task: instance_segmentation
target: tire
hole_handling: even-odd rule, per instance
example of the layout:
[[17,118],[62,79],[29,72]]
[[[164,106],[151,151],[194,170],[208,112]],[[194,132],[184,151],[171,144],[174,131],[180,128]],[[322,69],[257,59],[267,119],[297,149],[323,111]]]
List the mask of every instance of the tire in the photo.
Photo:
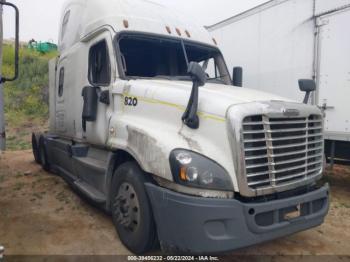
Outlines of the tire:
[[122,243],[132,252],[136,254],[144,254],[154,249],[158,243],[157,236],[156,227],[150,202],[145,189],[144,183],[151,181],[135,162],[128,162],[123,164],[115,171],[112,183],[111,207],[113,222]]
[[41,164],[44,170],[48,172],[50,171],[50,165],[48,160],[46,147],[45,143],[45,139],[43,135],[41,135],[39,139],[39,148],[40,158]]
[[38,141],[35,134],[33,132],[32,137],[32,148],[33,154],[35,161],[37,164],[41,164],[40,154],[39,150]]

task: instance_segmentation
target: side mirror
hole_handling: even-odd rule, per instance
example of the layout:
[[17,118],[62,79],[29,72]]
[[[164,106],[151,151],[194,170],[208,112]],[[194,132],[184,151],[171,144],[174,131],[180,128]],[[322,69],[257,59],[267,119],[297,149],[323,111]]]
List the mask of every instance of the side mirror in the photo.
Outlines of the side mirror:
[[305,96],[303,103],[306,104],[308,104],[308,100],[309,102],[311,92],[314,92],[316,89],[316,84],[314,80],[308,79],[300,79],[299,82],[299,86],[301,91],[306,93]]
[[[1,1],[0,0],[0,5],[2,9],[2,5],[8,6],[12,7],[15,11],[15,39],[14,66],[14,75],[11,77],[10,78],[6,77],[1,77],[0,75],[0,83],[2,83],[14,81],[18,78],[19,72],[19,11],[16,5],[14,5],[14,4]],[[0,28],[1,31],[3,29],[1,28]]]
[[202,67],[196,62],[190,62],[188,68],[188,73],[191,77],[193,81],[197,82],[199,86],[204,86],[207,80],[207,76],[206,73]]
[[242,87],[243,85],[243,68],[241,67],[234,67],[233,69],[233,73],[232,77],[233,81],[232,82],[233,86],[235,86]]
[[97,88],[92,86],[87,86],[83,88],[82,94],[84,101],[82,116],[83,126],[83,130],[86,131],[86,122],[92,122],[96,121],[97,117],[97,107],[98,99]]

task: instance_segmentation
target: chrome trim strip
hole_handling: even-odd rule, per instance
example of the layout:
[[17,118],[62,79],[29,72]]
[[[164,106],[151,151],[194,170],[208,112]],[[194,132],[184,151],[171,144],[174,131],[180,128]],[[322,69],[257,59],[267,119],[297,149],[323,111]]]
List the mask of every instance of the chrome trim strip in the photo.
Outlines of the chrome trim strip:
[[[267,147],[263,147],[247,148],[246,147],[245,152],[251,152],[264,150],[285,149],[297,147],[309,146],[311,145],[323,143],[322,139],[317,141],[310,141],[306,143],[302,143],[287,145],[279,146],[275,146],[271,145]],[[271,139],[266,139],[267,142],[272,142],[275,140]]]
[[[323,154],[319,154],[312,156],[312,155],[309,157],[304,157],[297,159],[288,160],[284,161],[276,161],[271,165],[278,165],[291,164],[308,160],[309,159],[314,158],[323,157]],[[264,164],[250,165],[246,165],[246,168],[249,169],[257,168],[267,166],[270,164],[268,163],[262,163]]]
[[[301,121],[272,121],[266,120],[268,121],[258,122],[246,122],[242,124],[245,126],[249,126],[254,125],[252,126],[258,125],[262,125],[266,124],[273,125],[290,124],[305,124],[305,120]],[[309,122],[310,123],[317,123],[322,124],[322,122],[318,120],[314,120]]]
[[264,132],[273,133],[290,132],[306,132],[316,130],[321,130],[322,132],[322,127],[314,127],[310,128],[299,128],[283,129],[267,130],[263,130],[245,131],[243,133],[244,135],[253,134],[259,134]]
[[[314,134],[302,136],[294,136],[278,138],[270,139],[273,141],[277,141],[292,140],[303,139],[308,138],[321,137],[321,141],[322,139],[322,133],[317,133],[319,134]],[[266,138],[261,138],[263,139],[250,139],[252,140],[247,139],[243,142],[247,143],[264,142],[266,141]]]

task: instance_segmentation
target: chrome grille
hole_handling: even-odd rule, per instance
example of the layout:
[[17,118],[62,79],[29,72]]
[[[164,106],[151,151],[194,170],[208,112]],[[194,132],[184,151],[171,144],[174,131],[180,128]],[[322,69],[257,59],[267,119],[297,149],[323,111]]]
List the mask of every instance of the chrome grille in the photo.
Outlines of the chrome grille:
[[322,116],[317,115],[313,115],[303,118],[270,118],[266,116],[257,115],[246,117],[243,122],[243,139],[244,147],[245,167],[248,186],[252,189],[258,189],[276,187],[295,182],[308,178],[319,175],[323,164],[323,149],[324,145],[323,138],[323,123]]

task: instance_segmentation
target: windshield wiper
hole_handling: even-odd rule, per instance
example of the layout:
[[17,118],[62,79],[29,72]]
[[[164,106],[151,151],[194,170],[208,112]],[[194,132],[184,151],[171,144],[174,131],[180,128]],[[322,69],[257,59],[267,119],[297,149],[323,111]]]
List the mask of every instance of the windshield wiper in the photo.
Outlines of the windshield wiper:
[[159,79],[172,80],[176,79],[174,77],[162,75],[158,75],[154,77],[153,78]]
[[212,80],[216,80],[221,79],[228,76],[229,75],[221,75],[223,76],[219,76],[214,78],[210,78],[206,79],[209,81]]

